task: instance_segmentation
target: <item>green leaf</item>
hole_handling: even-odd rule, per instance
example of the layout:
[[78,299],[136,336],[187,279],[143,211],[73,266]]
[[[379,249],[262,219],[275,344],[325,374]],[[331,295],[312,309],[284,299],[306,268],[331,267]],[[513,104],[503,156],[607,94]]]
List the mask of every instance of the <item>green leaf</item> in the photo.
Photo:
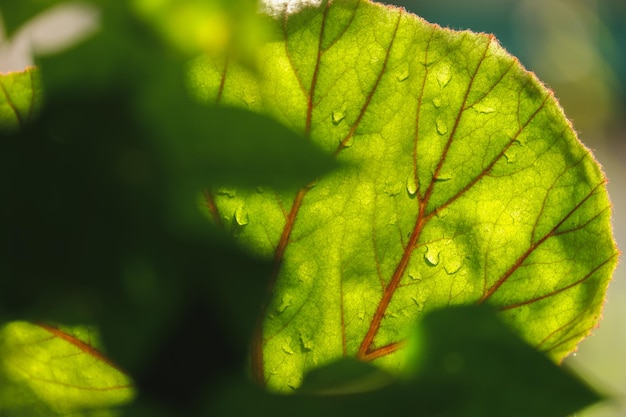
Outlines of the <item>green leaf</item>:
[[453,414],[460,416],[493,416],[498,415],[521,416],[566,416],[598,401],[603,398],[564,367],[559,367],[525,343],[488,308],[472,306],[463,306],[443,309],[427,315],[419,325],[411,340],[409,359],[416,372],[416,378],[428,385],[445,383],[459,388],[464,395],[462,407]]
[[32,324],[24,322],[11,322],[0,329],[0,374],[2,379],[0,387],[0,411],[2,415],[15,416],[23,415],[38,416],[65,415],[86,416],[97,410],[102,410],[98,415],[105,416],[114,415],[110,407],[119,406],[131,400],[134,395],[132,384],[128,377],[94,347],[95,343],[93,329],[77,326],[70,329],[62,329],[44,324]]
[[[410,363],[403,377],[395,378],[370,364],[344,358],[312,371],[306,376],[301,387],[292,396],[278,396],[270,393],[260,394],[242,385],[225,388],[219,395],[211,415],[237,416],[257,414],[279,416],[334,416],[357,415],[361,416],[402,415],[470,417],[489,416],[565,416],[599,400],[600,396],[565,369],[556,365],[522,341],[490,309],[483,306],[464,306],[444,309],[428,313],[416,328],[411,329],[412,336],[409,351]],[[241,393],[246,392],[254,401],[245,402],[240,400]]]
[[6,74],[0,74],[0,132],[11,132],[19,129],[23,129],[33,118],[36,114],[41,104],[42,98],[40,80],[38,72],[35,68],[29,68],[19,72],[14,72]]
[[197,61],[189,76],[209,101],[250,108],[273,116],[347,165],[295,192],[217,188],[210,195],[214,218],[231,229],[244,246],[275,261],[270,300],[264,308],[264,320],[252,345],[252,377],[258,382],[280,392],[298,388],[306,371],[346,356],[372,361],[386,370],[403,369],[407,354],[401,349],[415,320],[429,311],[447,306],[489,303],[529,343],[558,362],[597,324],[606,288],[618,257],[610,226],[610,207],[605,188],[605,179],[591,153],[580,143],[552,93],[499,46],[493,36],[444,29],[398,9],[364,1],[327,2],[275,20],[273,38],[259,51],[260,75],[253,77],[235,63],[204,58]]
[[335,161],[299,134],[268,117],[245,109],[212,106],[208,109],[188,96],[182,82],[176,82],[178,78],[182,81],[182,76],[163,80],[143,97],[139,112],[147,133],[151,135],[155,149],[169,166],[169,177],[179,181],[178,187],[201,189],[208,184],[247,186],[271,186],[285,188],[303,185],[320,175],[328,172],[336,165]]
[[[248,56],[254,56],[254,50],[264,39],[265,34],[264,19],[258,19],[258,0],[168,0],[157,2],[149,0],[133,0],[138,15],[146,21],[170,44],[174,46],[183,53],[192,54],[207,52],[217,55],[237,55],[239,59],[247,60]],[[248,64],[254,65],[253,61]]]

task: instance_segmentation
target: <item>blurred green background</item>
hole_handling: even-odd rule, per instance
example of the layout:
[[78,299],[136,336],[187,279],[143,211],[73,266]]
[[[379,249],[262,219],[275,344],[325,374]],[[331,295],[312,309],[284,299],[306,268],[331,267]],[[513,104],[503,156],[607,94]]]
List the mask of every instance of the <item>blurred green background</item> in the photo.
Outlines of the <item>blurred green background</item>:
[[[455,29],[470,29],[495,34],[502,45],[553,90],[583,141],[595,154],[607,173],[609,190],[614,206],[614,227],[619,247],[626,247],[626,220],[622,215],[626,210],[626,162],[626,45],[626,1],[622,0],[394,0],[386,2],[403,7],[431,22]],[[602,404],[578,415],[586,417],[609,417],[626,416],[626,322],[626,268],[622,265],[617,270],[607,298],[603,322],[568,360],[580,373],[616,398],[615,402]],[[24,53],[6,49],[0,26],[0,71],[22,67],[28,63]]]
[[[620,248],[626,247],[626,134],[626,0],[395,0],[386,2],[401,6],[431,22],[454,29],[470,29],[495,34],[502,45],[553,90],[582,140],[593,152],[604,169],[609,181],[608,186],[613,205],[613,220],[615,235]],[[610,287],[601,324],[567,361],[580,373],[617,398],[615,402],[601,404],[578,414],[579,417],[626,417],[626,269],[623,264],[616,270],[613,282]]]

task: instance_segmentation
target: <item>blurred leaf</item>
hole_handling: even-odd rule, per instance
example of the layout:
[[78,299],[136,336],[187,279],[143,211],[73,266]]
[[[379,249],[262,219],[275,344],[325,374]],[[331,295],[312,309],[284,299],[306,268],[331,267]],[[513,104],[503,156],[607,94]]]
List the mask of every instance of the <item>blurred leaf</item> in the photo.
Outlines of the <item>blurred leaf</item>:
[[[334,161],[305,139],[270,118],[238,109],[208,108],[192,99],[186,85],[187,58],[164,44],[141,20],[120,8],[104,9],[102,30],[88,41],[66,52],[40,60],[47,97],[63,101],[88,99],[92,104],[97,96],[112,97],[124,103],[123,109],[141,128],[140,138],[164,166],[174,188],[195,192],[210,184],[224,184],[244,186],[268,185],[283,188],[300,186],[327,172],[335,165]],[[108,130],[106,115],[101,113],[99,119],[91,118],[86,130]],[[91,110],[95,116],[100,105]],[[66,119],[71,120],[73,116],[66,112]]]
[[[565,369],[556,365],[516,336],[490,308],[471,306],[448,308],[426,314],[413,334],[409,349],[410,365],[405,377],[392,380],[390,376],[368,364],[345,358],[312,371],[305,378],[301,389],[289,396],[261,393],[243,385],[232,384],[218,393],[211,415],[229,416],[252,415],[293,416],[337,416],[356,415],[361,416],[402,415],[473,417],[496,416],[526,417],[530,415],[540,417],[566,416],[602,398]],[[351,388],[344,392],[337,392],[337,381],[342,379],[344,388],[350,375],[352,383]],[[237,395],[247,391],[254,400],[241,401]],[[371,382],[376,382],[383,388],[372,390]],[[310,391],[314,386],[317,396]],[[360,385],[362,390],[352,390]]]
[[258,17],[259,6],[257,0],[166,0],[157,2],[149,0],[134,0],[132,3],[138,15],[147,21],[167,42],[186,54],[193,55],[200,53],[207,53],[217,56],[234,56],[250,65],[254,65],[255,49],[265,41],[266,33],[265,20]]
[[157,151],[167,163],[173,178],[180,177],[180,187],[200,187],[210,185],[253,185],[286,188],[301,186],[327,172],[335,165],[333,160],[298,134],[263,115],[235,108],[212,107],[208,108],[181,97],[176,101],[172,95],[159,100],[150,100],[150,108],[144,116],[146,130],[154,136]]
[[316,395],[337,395],[354,394],[372,391],[391,384],[395,378],[391,375],[375,367],[368,363],[359,361],[351,358],[345,358],[320,368],[314,369],[306,375],[302,385],[298,389],[298,393]]
[[[0,185],[7,199],[0,207],[0,216],[9,220],[0,224],[0,322],[17,319],[46,320],[67,323],[94,322],[101,328],[108,352],[135,377],[142,397],[161,404],[176,404],[180,410],[192,407],[200,390],[219,384],[220,378],[241,371],[246,348],[263,295],[269,266],[240,252],[207,225],[195,202],[203,187],[217,180],[247,185],[299,186],[326,172],[334,161],[302,138],[267,117],[236,109],[208,109],[189,98],[184,82],[185,59],[170,51],[130,14],[112,6],[104,11],[102,30],[86,42],[60,54],[40,59],[46,102],[38,119],[21,130],[2,133],[0,160]],[[205,332],[194,332],[199,319]],[[190,369],[198,370],[193,379],[187,374]],[[150,104],[152,97],[164,101]],[[187,384],[178,384],[183,375]],[[242,286],[250,291],[241,295]]]
[[519,416],[565,416],[601,400],[601,396],[571,373],[567,368],[558,366],[524,342],[489,309],[465,306],[443,309],[426,316],[420,325],[408,350],[413,350],[410,360],[416,368],[416,377],[429,385],[444,382],[459,387],[466,394],[465,402],[455,416],[494,416],[498,415]]
[[403,369],[406,354],[401,349],[413,322],[428,311],[451,305],[490,303],[531,344],[558,362],[597,324],[606,288],[617,260],[604,177],[589,151],[579,141],[551,92],[500,47],[492,36],[443,29],[398,9],[360,1],[329,2],[275,20],[274,40],[260,51],[260,76],[254,80],[235,64],[198,63],[191,76],[206,93],[205,100],[245,107],[252,94],[252,109],[274,116],[347,165],[294,193],[216,187],[208,197],[213,203],[212,216],[229,230],[252,252],[274,259],[272,297],[265,310],[265,319],[253,343],[253,376],[258,383],[283,392],[296,388],[307,371],[344,356],[355,356],[390,370]]
[[24,128],[36,115],[41,105],[42,96],[39,72],[34,68],[30,68],[20,72],[14,72],[6,74],[0,74],[0,115],[0,131],[5,132],[9,132]]

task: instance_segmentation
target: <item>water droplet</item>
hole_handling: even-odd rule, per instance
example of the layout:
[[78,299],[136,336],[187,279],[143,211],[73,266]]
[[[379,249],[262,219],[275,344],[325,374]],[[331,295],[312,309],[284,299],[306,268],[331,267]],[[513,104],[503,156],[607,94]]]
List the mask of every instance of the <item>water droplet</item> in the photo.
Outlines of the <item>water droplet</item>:
[[359,311],[357,317],[360,318],[358,319],[362,321],[364,320],[365,312],[363,311]]
[[452,178],[450,174],[443,173],[439,173],[439,175],[433,179],[435,180],[433,181],[440,182],[445,182],[451,180],[451,178]]
[[308,337],[303,334],[300,334],[300,340],[303,352],[308,352],[312,351],[315,346],[313,341]]
[[408,192],[410,196],[414,196],[416,194],[417,190],[417,182],[414,175],[409,175],[407,178],[406,184],[407,192]]
[[289,355],[295,354],[294,353],[294,352],[289,344],[285,344],[280,348],[284,351],[283,352]]
[[507,163],[512,163],[516,162],[516,158],[519,148],[522,145],[516,140],[505,150],[504,155],[507,161]]
[[431,247],[427,247],[427,251],[424,255],[424,259],[427,265],[433,267],[438,265],[439,263],[439,252],[435,249]]
[[507,161],[507,163],[512,163],[516,162],[516,155],[514,152],[510,152],[508,149],[507,151],[505,151],[504,155]]
[[472,106],[473,109],[481,113],[485,113],[486,114],[495,112],[495,108],[484,103],[480,102]]
[[276,311],[280,314],[284,312],[291,304],[292,298],[290,295],[286,294],[284,295],[283,295],[281,299],[281,303],[276,307]]
[[343,148],[347,148],[351,147],[354,141],[353,142],[353,137],[351,134],[346,141],[341,143],[341,147]]
[[243,99],[245,103],[246,103],[248,107],[252,107],[252,106],[256,101],[255,97],[246,93],[245,92]]
[[441,96],[439,96],[434,98],[433,98],[432,102],[436,108],[440,108],[442,106],[443,102],[443,100]]
[[238,226],[244,226],[248,224],[249,222],[249,218],[246,210],[241,206],[236,209],[236,210],[234,214],[234,218]]
[[410,75],[408,63],[404,63],[406,64],[402,65],[397,73],[397,80],[400,82],[405,81],[409,76]]
[[396,182],[393,180],[386,180],[384,185],[383,190],[386,194],[393,197],[394,196],[399,195],[402,190],[402,186],[403,187],[401,182]]
[[225,188],[218,188],[220,189],[216,190],[216,194],[222,196],[226,196],[230,198],[233,198],[237,196],[237,193],[235,189]]
[[332,111],[332,121],[334,125],[338,125],[345,117],[345,108],[341,110]]
[[444,65],[437,69],[439,70],[436,72],[436,76],[438,83],[442,88],[446,86],[450,81],[452,77],[452,74],[449,66],[448,65]]
[[457,263],[450,265],[448,265],[444,266],[444,269],[448,275],[453,275],[457,273],[461,269],[462,265],[461,263],[455,264]]
[[448,131],[447,124],[446,126],[445,121],[441,118],[437,118],[436,123],[437,132],[442,135],[445,135]]
[[408,274],[410,279],[414,281],[420,281],[422,280],[420,272],[414,269],[409,269]]

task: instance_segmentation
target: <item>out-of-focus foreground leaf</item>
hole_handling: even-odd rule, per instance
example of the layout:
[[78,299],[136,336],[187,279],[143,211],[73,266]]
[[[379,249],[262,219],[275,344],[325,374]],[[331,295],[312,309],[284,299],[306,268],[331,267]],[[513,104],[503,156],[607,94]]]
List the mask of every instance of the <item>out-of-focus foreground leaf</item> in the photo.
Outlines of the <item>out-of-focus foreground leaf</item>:
[[551,92],[500,47],[493,36],[442,29],[400,9],[363,1],[325,1],[319,6],[276,18],[272,40],[260,52],[260,77],[253,78],[237,65],[207,58],[198,60],[190,75],[207,100],[258,109],[300,132],[347,166],[293,192],[216,188],[211,196],[217,208],[212,211],[217,222],[241,225],[231,230],[248,250],[274,259],[272,296],[253,344],[252,374],[259,383],[283,392],[299,387],[304,372],[344,356],[354,356],[392,370],[402,369],[405,360],[402,347],[413,322],[428,311],[452,305],[488,303],[498,308],[506,322],[515,327],[523,338],[558,362],[598,323],[606,288],[617,260],[604,177],[589,151],[581,144]]
[[[216,393],[208,415],[232,416],[251,415],[294,416],[320,416],[337,417],[349,415],[367,416],[396,415],[475,417],[507,415],[513,417],[535,416],[540,417],[565,416],[600,399],[598,395],[563,369],[523,342],[488,308],[472,306],[445,309],[428,313],[416,328],[412,329],[407,366],[402,377],[395,378],[370,364],[344,358],[313,371],[306,376],[300,389],[290,396],[267,394],[242,383],[224,387]],[[242,392],[255,400],[241,401]]]
[[[219,384],[220,378],[242,371],[247,340],[251,332],[269,270],[265,262],[248,256],[209,226],[198,208],[197,198],[205,186],[216,182],[244,186],[298,187],[325,173],[335,162],[305,139],[268,117],[238,109],[207,109],[188,96],[184,78],[188,56],[165,45],[124,3],[103,6],[101,30],[85,42],[58,55],[38,58],[45,101],[38,115],[22,125],[0,132],[0,187],[3,191],[0,230],[0,323],[22,320],[68,323],[98,323],[107,352],[134,378],[141,398],[185,411],[201,398],[200,392]],[[26,384],[18,384],[14,390],[29,399],[12,408],[11,416],[28,414],[35,395]],[[40,403],[46,409],[70,401],[58,390],[59,397]],[[18,84],[5,84],[9,98],[19,93]],[[2,119],[2,126],[12,127],[15,119]],[[90,386],[85,382],[77,375],[73,385]],[[13,378],[7,367],[2,381]],[[40,97],[37,89],[24,97]],[[225,124],[237,120],[236,130]],[[199,320],[204,331],[196,332]]]

